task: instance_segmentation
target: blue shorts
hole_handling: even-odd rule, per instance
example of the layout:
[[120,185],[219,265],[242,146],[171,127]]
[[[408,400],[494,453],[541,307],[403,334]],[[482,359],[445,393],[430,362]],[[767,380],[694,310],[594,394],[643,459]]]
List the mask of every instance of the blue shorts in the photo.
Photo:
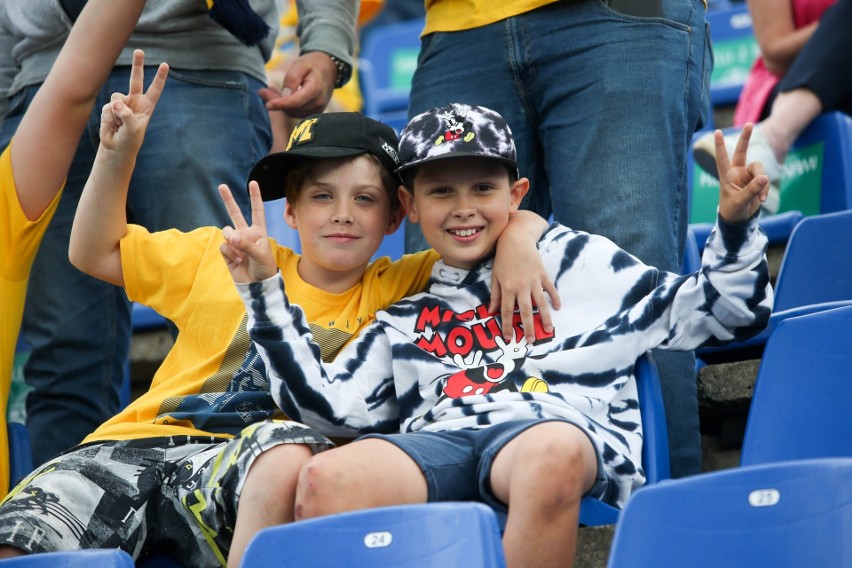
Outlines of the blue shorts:
[[[420,468],[427,482],[428,502],[473,500],[483,502],[499,513],[506,513],[509,508],[492,493],[490,486],[490,473],[495,456],[512,440],[529,428],[551,421],[561,421],[575,425],[567,420],[552,419],[548,420],[517,420],[493,425],[483,429],[465,429],[436,432],[422,431],[388,435],[374,434],[364,436],[360,439],[375,438],[390,442],[407,454]],[[594,493],[603,482],[601,475],[603,466],[598,455],[598,480],[590,493]]]

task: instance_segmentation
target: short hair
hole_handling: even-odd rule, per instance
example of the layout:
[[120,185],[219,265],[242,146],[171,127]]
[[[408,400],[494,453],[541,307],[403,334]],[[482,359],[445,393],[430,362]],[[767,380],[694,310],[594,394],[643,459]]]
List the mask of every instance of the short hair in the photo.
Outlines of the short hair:
[[289,169],[285,178],[285,197],[291,204],[295,204],[302,190],[307,182],[312,180],[312,174],[316,165],[322,160],[351,161],[361,156],[367,157],[379,172],[382,185],[389,198],[390,208],[391,213],[395,213],[400,208],[400,202],[398,193],[399,179],[387,169],[377,157],[370,153],[366,153],[340,158],[319,158],[302,160]]

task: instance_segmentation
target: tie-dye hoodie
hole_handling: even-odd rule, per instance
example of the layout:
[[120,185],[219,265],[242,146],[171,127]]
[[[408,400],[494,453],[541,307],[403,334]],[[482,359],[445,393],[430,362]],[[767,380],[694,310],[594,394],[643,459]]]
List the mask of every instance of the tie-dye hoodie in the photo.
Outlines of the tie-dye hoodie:
[[427,291],[394,304],[330,363],[323,363],[299,306],[289,304],[279,277],[239,287],[249,314],[249,330],[269,370],[272,395],[286,414],[332,435],[374,432],[438,431],[465,428],[483,428],[506,420],[563,418],[582,428],[593,442],[602,465],[603,491],[594,496],[619,507],[644,480],[641,464],[642,432],[634,373],[634,362],[651,348],[682,350],[747,338],[766,327],[773,300],[765,254],[766,237],[755,221],[736,226],[721,221],[708,239],[700,272],[684,276],[663,272],[643,264],[607,239],[552,224],[537,245],[560,295],[563,307],[553,313],[554,331],[547,334],[538,322],[532,344],[525,341],[516,313],[514,340],[506,343],[499,332],[500,316],[488,314],[492,264],[489,260],[470,272],[436,262]]

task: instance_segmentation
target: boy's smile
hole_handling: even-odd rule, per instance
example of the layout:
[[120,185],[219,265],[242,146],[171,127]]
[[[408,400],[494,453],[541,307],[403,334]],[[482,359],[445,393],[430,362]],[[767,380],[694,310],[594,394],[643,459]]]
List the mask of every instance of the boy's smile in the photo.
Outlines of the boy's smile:
[[366,155],[354,158],[326,159],[318,161],[294,205],[287,203],[284,217],[289,225],[298,230],[303,254],[298,267],[299,275],[309,284],[333,292],[342,292],[349,289],[359,281],[366,267],[385,235],[393,231],[399,225],[399,218],[391,214],[389,197],[382,183],[378,165]]
[[494,159],[473,157],[454,157],[425,163],[419,166],[415,178],[413,195],[403,190],[400,195],[409,212],[411,221],[419,223],[426,239],[448,265],[469,270],[493,255],[498,237],[508,223],[510,215],[517,211],[520,201],[529,186],[525,178],[511,185],[508,171],[504,165]]

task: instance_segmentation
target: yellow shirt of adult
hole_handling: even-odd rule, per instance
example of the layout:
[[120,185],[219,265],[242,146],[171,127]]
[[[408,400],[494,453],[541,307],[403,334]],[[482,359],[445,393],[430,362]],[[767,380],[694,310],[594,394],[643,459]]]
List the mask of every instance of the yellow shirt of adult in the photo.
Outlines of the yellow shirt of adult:
[[5,494],[9,484],[8,436],[6,422],[8,398],[12,375],[16,344],[21,323],[28,280],[33,261],[43,236],[58,204],[59,194],[38,220],[29,221],[20,207],[12,169],[10,143],[0,157],[0,191],[2,195],[0,202],[0,412],[2,416],[0,423],[0,494]]

